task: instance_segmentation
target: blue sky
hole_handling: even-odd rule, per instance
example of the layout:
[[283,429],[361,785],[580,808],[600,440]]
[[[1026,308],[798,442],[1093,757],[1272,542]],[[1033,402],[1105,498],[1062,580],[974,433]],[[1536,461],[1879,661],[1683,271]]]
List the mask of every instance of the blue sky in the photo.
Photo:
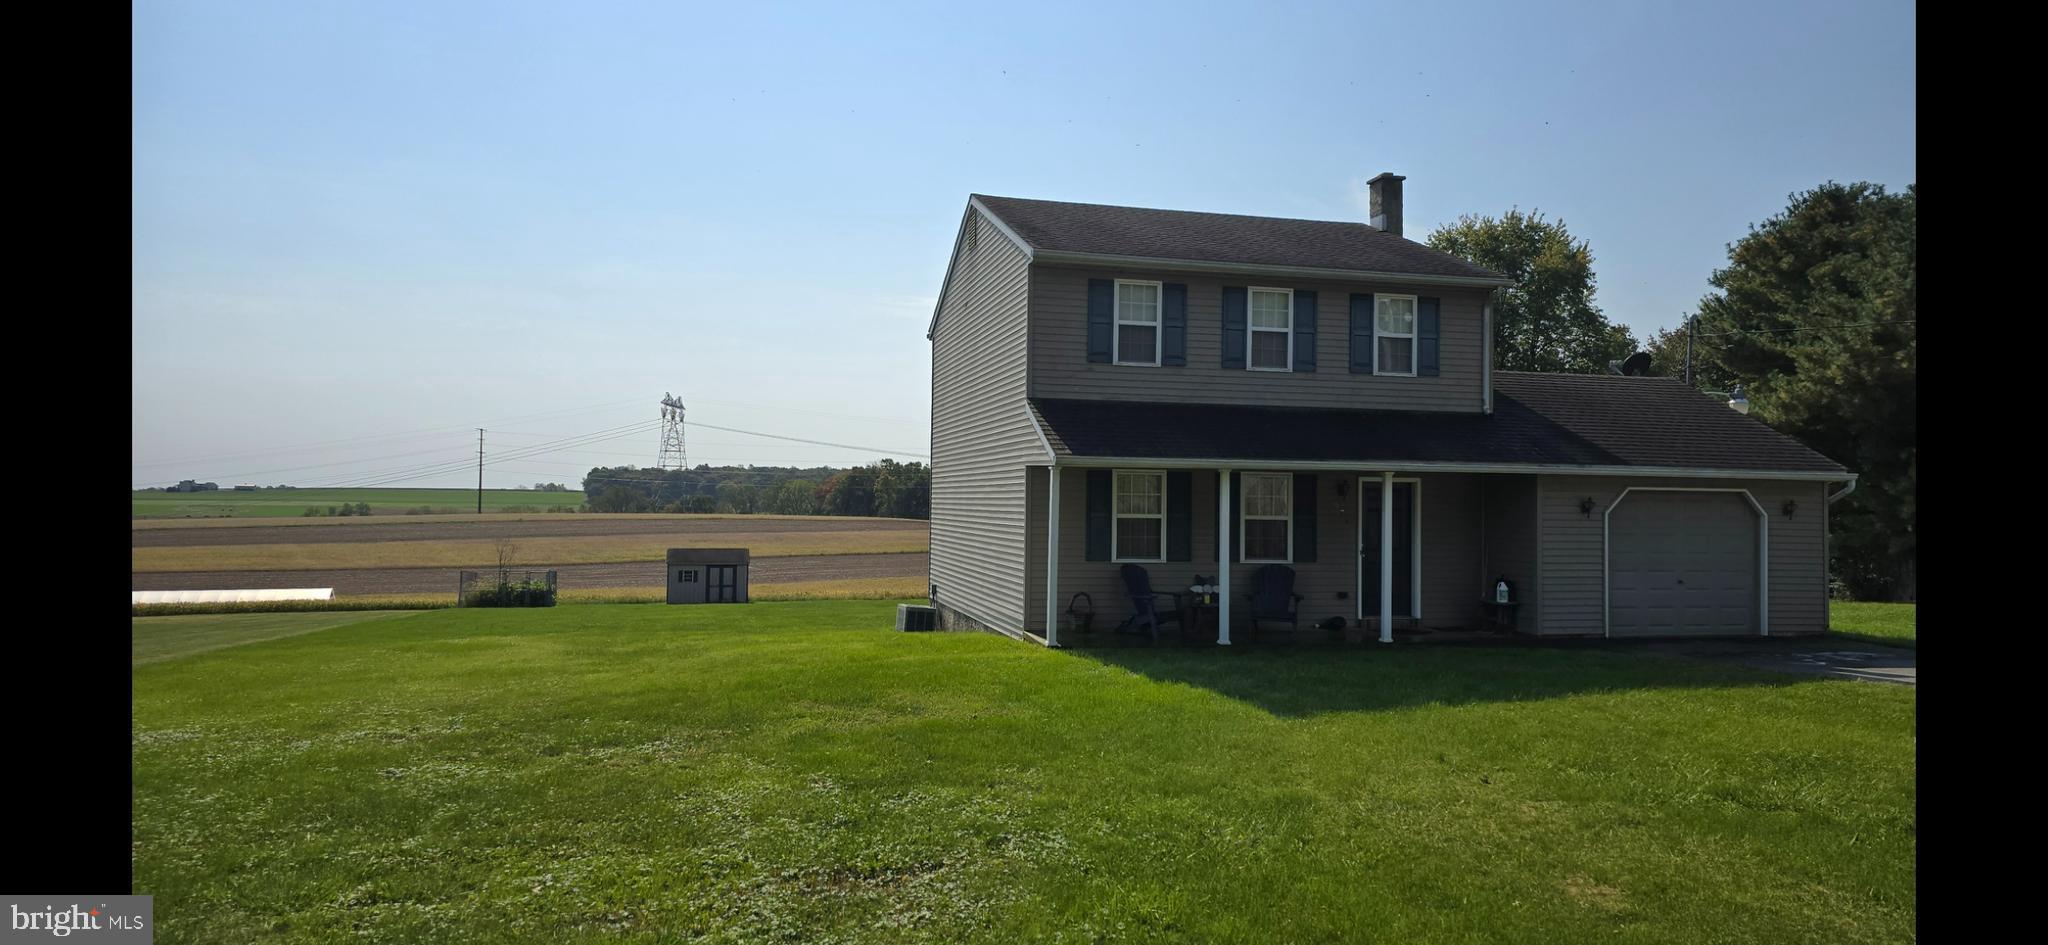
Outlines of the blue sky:
[[[693,421],[864,447],[822,447],[692,429],[691,462],[844,464],[928,449],[929,350],[923,333],[968,192],[1322,219],[1364,219],[1363,181],[1382,170],[1406,174],[1406,233],[1415,239],[1462,214],[1539,209],[1591,243],[1605,312],[1640,335],[1680,321],[1733,241],[1799,191],[1827,180],[1915,181],[1914,8],[1906,2],[1658,4],[1639,3],[865,4],[154,2],[133,7],[133,482],[145,486],[190,477],[308,484],[381,481],[474,453],[474,426],[503,430],[493,449],[655,420],[663,391],[684,397]],[[591,464],[654,463],[658,435],[629,430],[623,438],[494,465],[489,485],[578,480]],[[473,469],[394,484],[474,486]]]

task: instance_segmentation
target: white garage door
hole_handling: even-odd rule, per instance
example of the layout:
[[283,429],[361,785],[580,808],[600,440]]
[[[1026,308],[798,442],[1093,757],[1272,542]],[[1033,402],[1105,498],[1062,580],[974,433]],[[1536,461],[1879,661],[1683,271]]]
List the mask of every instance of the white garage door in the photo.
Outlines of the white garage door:
[[1745,498],[1737,493],[1637,491],[1628,492],[1609,517],[1610,630],[1613,636],[1758,634],[1757,611],[1758,516]]

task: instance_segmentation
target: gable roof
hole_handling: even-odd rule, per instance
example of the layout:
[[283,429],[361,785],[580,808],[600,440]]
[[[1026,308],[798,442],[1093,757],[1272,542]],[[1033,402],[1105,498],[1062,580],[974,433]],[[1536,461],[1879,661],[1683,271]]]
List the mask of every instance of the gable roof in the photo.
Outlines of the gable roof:
[[1032,261],[1265,274],[1284,277],[1359,278],[1387,282],[1488,287],[1512,285],[1511,278],[1363,223],[1140,208],[971,194],[927,332],[933,338],[968,220],[977,210]]
[[1265,407],[1210,404],[1169,404],[1033,399],[1031,406],[1056,457],[1210,461],[1468,466],[1530,471],[1783,476],[1808,479],[1854,479],[1844,467],[1787,436],[1674,379],[1496,372],[1493,414]]
[[1140,208],[994,196],[970,195],[1039,254],[1136,258],[1432,277],[1506,284],[1503,275],[1361,222],[1320,221],[1231,214]]

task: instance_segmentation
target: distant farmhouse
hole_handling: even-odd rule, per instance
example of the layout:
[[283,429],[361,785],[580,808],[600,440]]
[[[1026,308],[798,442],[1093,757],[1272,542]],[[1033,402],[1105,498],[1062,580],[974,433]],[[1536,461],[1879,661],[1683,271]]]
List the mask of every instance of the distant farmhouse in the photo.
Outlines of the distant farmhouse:
[[189,492],[214,491],[220,489],[216,482],[198,482],[188,479],[180,481],[177,485],[165,488],[169,492]]

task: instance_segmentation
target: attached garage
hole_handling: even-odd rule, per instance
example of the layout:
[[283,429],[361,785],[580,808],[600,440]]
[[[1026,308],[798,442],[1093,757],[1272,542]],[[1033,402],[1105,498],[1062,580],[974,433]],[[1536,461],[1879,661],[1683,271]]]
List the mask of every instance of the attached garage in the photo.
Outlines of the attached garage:
[[1611,636],[1662,636],[1757,635],[1765,632],[1767,517],[1746,491],[1634,488],[1625,490],[1607,512],[1608,627]]

